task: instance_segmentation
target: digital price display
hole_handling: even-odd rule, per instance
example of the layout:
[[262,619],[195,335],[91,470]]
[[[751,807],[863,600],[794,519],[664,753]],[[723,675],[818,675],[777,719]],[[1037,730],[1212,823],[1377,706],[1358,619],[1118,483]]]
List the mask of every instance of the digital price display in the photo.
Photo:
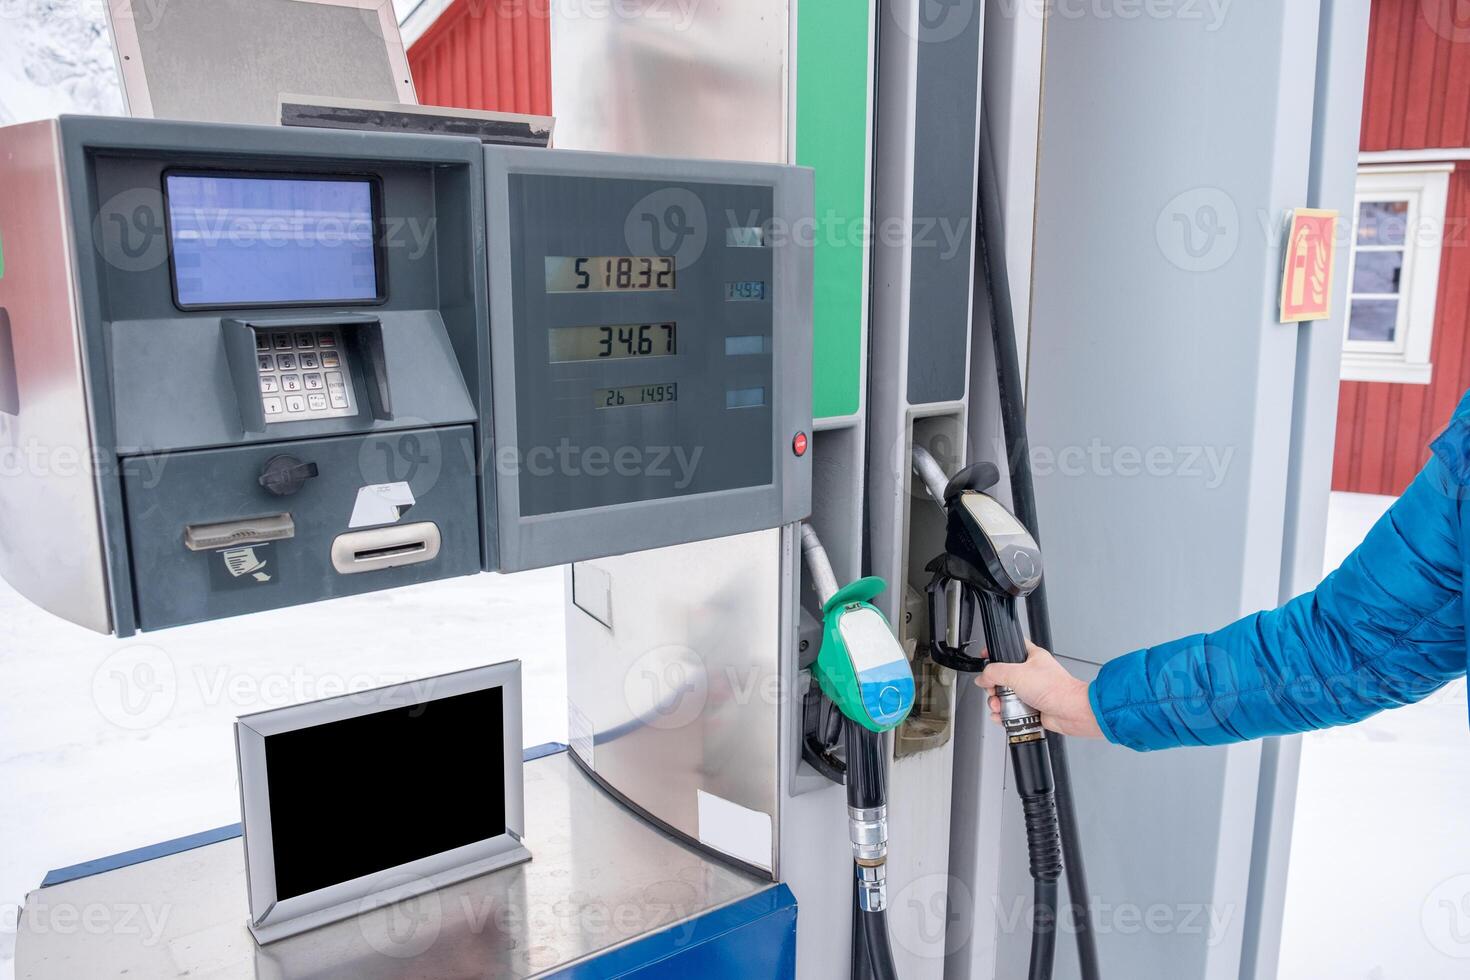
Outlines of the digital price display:
[[807,508],[810,458],[790,452],[792,433],[811,431],[810,255],[779,230],[794,227],[812,211],[812,174],[798,168],[488,146],[485,151],[487,190],[497,216],[488,223],[495,442],[497,451],[512,449],[529,461],[567,445],[626,461],[629,451],[703,453],[691,477],[652,465],[615,467],[594,479],[570,467],[496,469],[502,568],[534,567],[605,546],[621,554],[683,533],[687,514],[701,527],[777,527],[789,513]]
[[727,302],[750,301],[764,301],[767,297],[766,283],[762,281],[739,281],[725,283],[725,298]]
[[674,290],[676,285],[675,259],[671,256],[547,256],[545,260],[546,290],[551,293],[582,292],[664,291]]
[[549,329],[550,362],[556,363],[629,358],[670,356],[677,353],[677,324],[673,322],[637,324],[559,327]]
[[671,403],[678,401],[678,386],[675,382],[666,384],[638,385],[594,390],[594,406],[599,409],[628,406],[638,406]]

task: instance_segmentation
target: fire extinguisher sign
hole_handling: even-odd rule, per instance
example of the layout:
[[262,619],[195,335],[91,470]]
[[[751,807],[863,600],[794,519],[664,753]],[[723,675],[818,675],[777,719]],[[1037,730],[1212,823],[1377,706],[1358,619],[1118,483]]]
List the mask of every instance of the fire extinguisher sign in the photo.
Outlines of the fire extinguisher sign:
[[1299,208],[1293,210],[1286,244],[1280,313],[1281,322],[1286,323],[1326,319],[1331,316],[1331,302],[1337,226],[1339,214],[1336,210]]

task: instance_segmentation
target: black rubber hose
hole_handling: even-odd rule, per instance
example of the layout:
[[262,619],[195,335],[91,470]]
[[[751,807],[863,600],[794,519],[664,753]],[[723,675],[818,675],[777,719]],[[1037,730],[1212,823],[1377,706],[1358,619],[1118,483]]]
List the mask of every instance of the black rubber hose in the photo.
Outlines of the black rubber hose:
[[875,980],[898,980],[892,953],[885,911],[871,912],[860,911],[858,915],[863,922],[863,933],[865,941],[865,954],[870,976]]
[[1011,743],[1010,748],[1018,792],[1022,801],[1031,873],[1035,890],[1030,970],[1030,980],[1051,980],[1055,957],[1057,926],[1058,881],[1062,873],[1062,851],[1050,758],[1042,740]]
[[[845,730],[845,745],[847,761],[847,800],[850,808],[869,809],[886,805],[885,737],[849,720]],[[862,910],[858,897],[858,887],[855,875],[853,886],[853,911],[852,980],[897,980],[885,911],[870,912]]]
[[884,769],[884,736],[848,719],[845,727],[847,772],[846,786],[848,806],[859,809],[869,809],[884,805],[886,800],[886,775]]
[[1048,882],[1036,880],[1034,886],[1033,933],[1028,974],[1029,980],[1048,980],[1052,977],[1057,943],[1056,912],[1058,897],[1058,885],[1055,880]]
[[[982,114],[977,225],[977,271],[974,288],[985,290],[984,300],[990,313],[999,392],[1015,514],[1039,545],[1041,541],[1030,461],[1022,380],[1002,234],[1003,226],[993,150],[987,119]],[[1100,980],[1101,974],[1082,849],[1065,739],[1054,733],[1046,739],[1056,788],[1056,802],[1070,902],[1069,909],[1074,926],[1082,980]],[[1026,601],[1028,624],[1033,641],[1049,651],[1053,644],[1044,580]]]
[[852,980],[898,980],[888,937],[888,929],[885,912],[872,913],[863,911],[859,904],[857,886],[854,881],[853,904]]

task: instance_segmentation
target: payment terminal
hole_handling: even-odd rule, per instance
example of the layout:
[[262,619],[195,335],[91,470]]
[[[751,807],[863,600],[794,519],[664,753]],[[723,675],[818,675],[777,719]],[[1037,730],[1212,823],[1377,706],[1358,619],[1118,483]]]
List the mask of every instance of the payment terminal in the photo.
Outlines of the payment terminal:
[[467,138],[117,119],[70,117],[6,128],[0,203],[0,463],[0,575],[39,605],[71,621],[117,636],[489,570],[514,571],[776,527],[802,519],[810,510],[811,260],[798,217],[811,213],[812,174],[799,168],[486,146]]
[[0,282],[0,308],[9,327],[0,338],[0,364],[15,378],[13,397],[0,404],[0,447],[9,471],[0,484],[0,572],[21,593],[68,620],[120,635],[481,571],[487,547],[480,466],[489,363],[484,280],[482,148],[475,140],[112,119],[66,118],[8,128],[0,216],[6,263]]

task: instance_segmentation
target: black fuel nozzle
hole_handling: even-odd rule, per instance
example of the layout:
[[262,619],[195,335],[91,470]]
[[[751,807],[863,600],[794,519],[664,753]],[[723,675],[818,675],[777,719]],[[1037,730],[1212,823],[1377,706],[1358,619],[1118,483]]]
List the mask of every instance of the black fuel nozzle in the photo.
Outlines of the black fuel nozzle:
[[[932,457],[920,448],[914,449],[914,465],[930,494],[946,511],[946,550],[925,568],[933,575],[926,589],[930,631],[929,655],[938,663],[959,671],[982,673],[989,663],[1026,663],[1028,654],[1017,611],[1017,600],[1031,594],[1042,582],[1042,556],[1036,541],[1007,508],[987,492],[1000,478],[993,463],[973,464],[946,481]],[[1031,875],[1036,884],[1035,932],[1049,940],[1035,944],[1032,955],[1046,956],[1055,931],[1055,890],[1064,866],[1051,759],[1040,714],[1008,688],[995,687],[1017,787],[1023,805]],[[948,642],[949,613],[946,598],[954,591],[962,602],[955,643]],[[983,655],[975,649],[973,608],[978,607],[986,646]]]
[[[978,649],[974,629],[974,611],[978,604],[977,589],[978,574],[947,554],[941,554],[925,567],[932,574],[925,591],[929,628],[928,655],[939,665],[964,673],[979,673],[990,662],[982,656],[984,649]],[[958,629],[955,643],[948,642],[949,604],[952,590],[958,597]]]

